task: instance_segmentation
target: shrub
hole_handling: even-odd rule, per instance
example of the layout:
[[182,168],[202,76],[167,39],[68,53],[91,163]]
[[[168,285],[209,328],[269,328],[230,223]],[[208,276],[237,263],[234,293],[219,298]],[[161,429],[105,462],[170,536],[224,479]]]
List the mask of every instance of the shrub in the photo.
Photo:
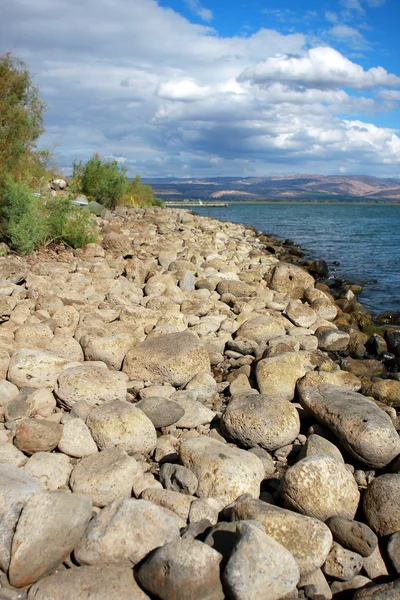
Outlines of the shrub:
[[46,222],[42,203],[40,199],[34,195],[28,186],[22,183],[17,183],[9,176],[4,182],[1,196],[0,213],[0,232],[5,241],[15,250],[21,254],[28,254],[34,250],[46,236]]
[[129,204],[138,207],[145,207],[158,206],[163,207],[164,205],[162,201],[154,196],[154,191],[150,185],[143,184],[139,175],[135,175],[137,176],[130,182],[128,191],[125,197],[121,201],[122,204]]
[[73,166],[73,188],[92,198],[107,208],[113,210],[127,191],[129,186],[129,181],[126,175],[126,168],[119,165],[117,161],[102,161],[100,157],[96,153],[83,167],[82,163],[74,161]]
[[47,238],[58,242],[62,242],[74,248],[78,248],[96,241],[97,237],[92,219],[88,209],[75,207],[70,199],[66,198],[54,198],[47,203],[46,207],[47,219],[46,217],[47,233]]

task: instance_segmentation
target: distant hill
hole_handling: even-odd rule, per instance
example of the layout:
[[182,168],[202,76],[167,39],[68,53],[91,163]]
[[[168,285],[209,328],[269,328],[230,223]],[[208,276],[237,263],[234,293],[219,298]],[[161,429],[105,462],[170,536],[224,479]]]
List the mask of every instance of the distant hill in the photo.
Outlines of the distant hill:
[[311,175],[294,175],[275,177],[256,177],[242,178],[228,177],[181,179],[170,178],[142,180],[151,184],[157,196],[167,201],[175,199],[222,199],[228,201],[247,201],[251,202],[267,200],[276,200],[355,201],[367,200],[372,202],[385,200],[393,202],[400,202],[400,179],[389,179],[370,176],[333,176]]

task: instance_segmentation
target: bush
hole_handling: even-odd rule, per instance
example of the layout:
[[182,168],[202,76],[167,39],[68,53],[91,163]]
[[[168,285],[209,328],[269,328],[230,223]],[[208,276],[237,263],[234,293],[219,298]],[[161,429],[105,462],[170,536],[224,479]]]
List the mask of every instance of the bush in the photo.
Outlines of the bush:
[[35,196],[27,185],[22,183],[16,183],[9,177],[4,181],[0,207],[0,232],[5,241],[15,250],[21,254],[28,254],[37,248],[40,243],[44,240],[46,233],[46,221],[43,206],[40,198]]
[[121,199],[121,203],[128,204],[138,207],[149,207],[156,206],[165,207],[162,201],[154,196],[154,191],[150,185],[143,184],[139,175],[135,175],[137,176],[130,182],[128,191],[125,197]]
[[83,167],[82,163],[74,161],[73,166],[73,189],[74,189],[92,198],[107,208],[113,210],[127,191],[129,186],[129,181],[126,175],[126,168],[119,165],[117,161],[102,161],[100,157],[96,153]]
[[88,209],[75,207],[70,199],[64,198],[56,198],[49,201],[46,206],[46,210],[47,216],[46,220],[47,230],[47,238],[57,242],[62,242],[74,248],[78,248],[96,241],[97,237],[92,219]]

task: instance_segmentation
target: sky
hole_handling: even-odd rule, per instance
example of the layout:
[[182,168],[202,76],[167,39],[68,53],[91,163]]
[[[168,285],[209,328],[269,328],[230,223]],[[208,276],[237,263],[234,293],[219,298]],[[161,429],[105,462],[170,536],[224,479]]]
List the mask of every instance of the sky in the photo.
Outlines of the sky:
[[96,151],[104,158],[114,158],[126,166],[130,176],[156,177],[268,176],[292,174],[363,174],[400,178],[400,45],[398,41],[399,0],[187,0],[13,0],[2,4],[0,26],[0,54],[10,50],[25,60],[48,107],[41,145],[54,150],[55,157],[64,174],[69,175],[73,159],[87,161]]

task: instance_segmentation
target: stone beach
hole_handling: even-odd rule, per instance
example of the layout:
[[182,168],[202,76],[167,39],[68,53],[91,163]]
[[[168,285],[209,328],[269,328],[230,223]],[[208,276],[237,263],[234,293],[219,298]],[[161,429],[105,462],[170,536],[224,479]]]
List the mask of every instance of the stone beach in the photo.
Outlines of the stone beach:
[[400,327],[377,327],[357,299],[357,285],[334,290],[326,286],[324,261],[305,260],[301,248],[249,227],[198,216],[184,209],[120,209],[94,218],[100,231],[98,242],[73,251],[66,248],[45,249],[24,259],[16,256],[0,257],[0,600],[224,600],[331,600],[400,600],[400,373]]

